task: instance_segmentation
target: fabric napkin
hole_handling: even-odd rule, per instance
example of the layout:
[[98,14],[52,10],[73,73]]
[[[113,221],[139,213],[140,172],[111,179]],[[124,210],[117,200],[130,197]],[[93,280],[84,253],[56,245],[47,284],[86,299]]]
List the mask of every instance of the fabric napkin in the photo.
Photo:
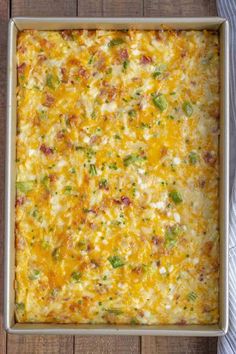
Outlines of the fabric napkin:
[[230,27],[230,141],[230,194],[229,239],[229,329],[227,335],[218,339],[218,354],[236,354],[236,178],[235,174],[236,158],[236,150],[235,146],[236,138],[236,101],[235,97],[236,93],[236,21],[236,0],[217,0],[217,10],[219,16],[228,19]]

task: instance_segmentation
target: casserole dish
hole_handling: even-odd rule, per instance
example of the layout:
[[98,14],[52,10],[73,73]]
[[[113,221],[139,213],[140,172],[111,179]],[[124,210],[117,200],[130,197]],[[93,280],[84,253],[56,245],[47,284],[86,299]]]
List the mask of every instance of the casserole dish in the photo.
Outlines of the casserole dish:
[[[17,29],[21,30],[26,29],[45,29],[49,30],[68,29],[92,29],[96,28],[101,29],[125,29],[129,28],[142,29],[160,29],[164,28],[179,29],[193,29],[198,30],[205,29],[216,30],[220,27],[221,84],[221,119],[220,160],[221,173],[220,196],[220,246],[221,250],[220,269],[220,321],[219,325],[204,326],[196,325],[141,326],[137,325],[131,327],[127,325],[95,325],[23,324],[15,324],[11,331],[19,331],[22,333],[54,333],[83,334],[87,333],[100,334],[146,334],[175,335],[179,334],[186,335],[216,335],[223,334],[226,330],[227,324],[227,225],[228,171],[228,108],[227,99],[228,95],[227,62],[227,24],[224,20],[209,18],[206,23],[201,19],[183,19],[181,25],[179,19],[135,19],[131,21],[127,19],[107,19],[103,20],[99,19],[61,19],[61,22],[54,19],[43,20],[29,19],[15,19],[10,22],[10,38],[9,47],[10,51],[9,61],[10,65],[9,72],[9,84],[8,141],[7,150],[8,154],[7,163],[7,174],[6,233],[7,240],[6,245],[6,294],[6,327],[9,328],[14,316],[14,293],[13,289],[14,275],[14,264],[15,258],[12,246],[14,243],[14,230],[15,172],[13,164],[15,159],[13,146],[15,146],[16,104],[15,100],[16,76],[16,64],[15,60]],[[115,26],[110,24],[115,22]]]

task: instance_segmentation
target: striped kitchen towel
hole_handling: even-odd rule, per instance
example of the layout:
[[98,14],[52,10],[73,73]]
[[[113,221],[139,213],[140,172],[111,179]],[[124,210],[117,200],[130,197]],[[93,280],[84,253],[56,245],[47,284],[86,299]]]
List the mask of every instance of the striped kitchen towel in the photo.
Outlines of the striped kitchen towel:
[[227,335],[218,339],[218,354],[236,354],[236,178],[235,174],[236,158],[236,151],[235,147],[236,135],[236,101],[235,97],[236,93],[236,22],[236,0],[217,0],[217,10],[219,16],[228,19],[230,27],[230,137],[231,141],[230,152],[230,209],[229,232],[229,329]]

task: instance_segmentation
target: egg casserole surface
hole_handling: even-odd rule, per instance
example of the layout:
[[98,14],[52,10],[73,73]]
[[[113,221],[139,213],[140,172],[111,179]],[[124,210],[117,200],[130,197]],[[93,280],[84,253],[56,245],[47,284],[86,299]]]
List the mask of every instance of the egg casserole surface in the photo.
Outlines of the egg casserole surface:
[[218,33],[209,31],[95,31],[81,30],[43,31],[27,30],[19,33],[17,51],[18,86],[17,90],[18,116],[17,130],[16,235],[16,317],[18,322],[145,324],[212,324],[218,322],[219,237],[218,220],[218,198],[219,80],[219,52]]

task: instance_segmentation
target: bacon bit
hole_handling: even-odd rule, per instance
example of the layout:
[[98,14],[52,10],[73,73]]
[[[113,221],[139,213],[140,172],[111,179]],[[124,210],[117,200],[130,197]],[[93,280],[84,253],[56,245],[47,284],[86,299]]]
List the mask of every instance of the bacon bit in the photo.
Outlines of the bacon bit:
[[204,279],[204,274],[202,272],[199,276],[199,281],[201,281],[201,283]]
[[181,320],[175,324],[179,325],[186,325],[187,324],[186,320],[183,319]]
[[212,166],[214,166],[214,165],[216,162],[217,157],[216,156],[213,152],[208,151],[204,153],[203,158],[206,163]]
[[78,117],[74,114],[68,116],[68,121],[70,125],[74,125],[77,121]]
[[156,266],[159,267],[161,263],[160,264],[160,260],[157,260],[156,262]]
[[61,35],[63,39],[68,41],[73,39],[72,35],[72,31],[70,30],[62,30],[61,33]]
[[69,140],[66,142],[66,144],[69,149],[73,149],[74,147],[73,143]]
[[158,245],[159,243],[159,241],[158,237],[154,236],[152,238],[152,242],[154,245]]
[[89,75],[87,71],[81,66],[80,66],[78,70],[78,75],[83,78],[88,79]]
[[[88,37],[92,37],[92,36],[96,35],[97,31],[95,30],[91,30],[87,31],[87,33]],[[80,31],[81,31],[81,30],[80,29]],[[82,31],[83,31],[83,30],[82,29]]]
[[19,74],[23,74],[26,67],[26,63],[23,63],[17,67],[18,73]]
[[181,58],[183,58],[187,56],[187,51],[185,50],[184,49],[181,53]]
[[19,196],[16,200],[16,206],[20,206],[24,204],[25,200],[25,196]]
[[93,223],[89,223],[89,227],[93,230],[96,230],[97,229],[97,225]]
[[93,268],[98,268],[99,267],[99,263],[95,260],[93,259],[89,262],[91,262]]
[[50,174],[49,177],[50,182],[55,182],[57,178],[58,177],[54,174]]
[[39,54],[38,57],[38,63],[41,64],[46,60],[47,60],[47,57],[45,55],[41,54]]
[[89,209],[87,212],[87,213],[91,213],[97,215],[97,211],[96,210],[92,208],[93,209]]
[[75,312],[79,310],[81,306],[79,305],[81,304],[75,303],[74,303],[70,305],[69,308],[71,311]]
[[88,243],[86,249],[87,251],[91,251],[92,250],[92,246],[91,243]]
[[62,67],[61,70],[62,77],[62,81],[63,83],[67,83],[68,81],[68,77],[66,68]]
[[46,94],[45,100],[43,104],[44,105],[47,107],[51,107],[52,105],[55,101],[55,99],[51,94],[47,93]]
[[21,45],[17,47],[18,52],[24,54],[26,52],[26,48],[22,45]]
[[196,81],[191,81],[191,85],[196,86],[197,82],[196,84]]
[[40,147],[40,151],[44,153],[46,155],[54,154],[53,153],[53,149],[49,147],[46,147],[45,143],[44,145],[43,143]]
[[161,158],[165,156],[166,154],[167,156],[168,148],[165,146],[163,146],[160,151]]
[[155,31],[155,36],[157,40],[162,41],[164,40],[164,36],[163,31]]
[[126,60],[130,57],[129,56],[127,49],[120,49],[119,54],[119,55],[122,60]]
[[116,199],[113,199],[113,202],[116,204],[121,204],[121,201]]
[[50,42],[44,38],[43,38],[39,41],[42,48],[45,48],[50,49],[55,46],[55,44],[51,42]]
[[91,137],[90,140],[90,144],[94,144],[98,139],[99,137],[96,135],[95,135]]
[[56,135],[58,139],[61,139],[65,137],[65,135],[63,131],[61,131],[57,132],[57,135]]
[[152,63],[152,58],[148,56],[143,55],[140,60],[141,64],[146,64],[144,65]]
[[80,64],[79,60],[74,58],[72,59],[70,59],[68,63],[75,66],[79,66]]
[[137,274],[141,274],[143,271],[143,267],[140,265],[132,269],[132,273],[133,272]]
[[205,255],[209,255],[212,249],[214,244],[213,243],[212,241],[207,241],[203,246],[203,254]]
[[131,203],[130,199],[128,197],[122,196],[121,199],[122,203],[126,206],[129,206]]
[[206,184],[206,182],[205,178],[201,177],[200,176],[199,180],[198,184],[199,182],[199,187],[202,188],[204,188]]
[[[102,189],[108,191],[109,189],[110,188],[106,185],[104,185],[101,181],[99,184],[99,189]],[[105,206],[105,208],[106,208],[106,207]]]

